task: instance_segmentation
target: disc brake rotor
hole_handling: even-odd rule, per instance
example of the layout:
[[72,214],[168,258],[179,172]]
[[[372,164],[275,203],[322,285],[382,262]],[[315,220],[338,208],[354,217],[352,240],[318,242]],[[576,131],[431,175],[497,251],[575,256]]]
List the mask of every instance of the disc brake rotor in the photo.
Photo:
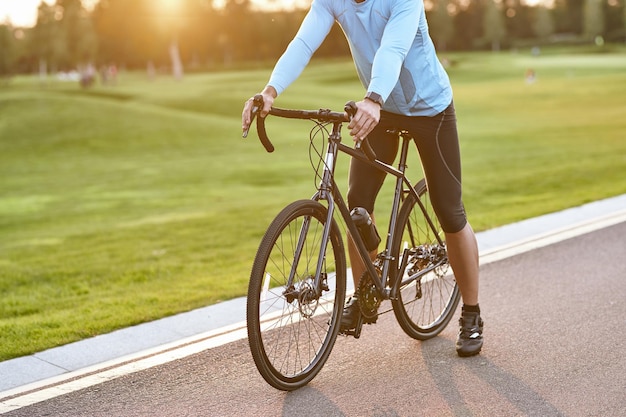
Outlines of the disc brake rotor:
[[303,283],[301,286],[298,298],[298,303],[300,312],[303,317],[310,318],[314,315],[317,308],[319,304],[319,297],[317,297],[315,292],[309,283]]

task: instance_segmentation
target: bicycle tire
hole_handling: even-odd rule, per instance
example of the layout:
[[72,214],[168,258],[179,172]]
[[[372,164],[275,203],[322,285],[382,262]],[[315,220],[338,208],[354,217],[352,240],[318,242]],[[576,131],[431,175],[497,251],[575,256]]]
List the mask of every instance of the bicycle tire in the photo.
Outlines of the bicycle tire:
[[[392,246],[392,253],[395,259],[392,265],[392,270],[397,271],[399,265],[403,265],[403,255],[407,253],[406,267],[398,273],[395,282],[397,298],[392,301],[393,310],[399,324],[406,334],[415,339],[424,340],[434,337],[442,331],[450,321],[459,303],[460,293],[448,262],[445,247],[440,246],[434,232],[428,223],[414,195],[409,193],[402,205],[397,219],[396,234]],[[443,232],[431,205],[425,181],[421,179],[414,187],[439,236],[443,236]],[[416,280],[408,283],[409,270],[413,273],[429,269],[435,264],[441,264]],[[428,264],[428,256],[417,254],[432,253],[437,253],[438,261]]]
[[[321,241],[327,219],[327,208],[315,200],[299,200],[285,207],[271,223],[261,242],[252,267],[247,298],[247,325],[249,345],[256,366],[262,376],[271,386],[284,391],[292,391],[309,383],[320,371],[329,357],[338,333],[346,289],[346,263],[344,247],[338,225],[333,218],[322,265],[326,285],[321,297],[313,296],[313,282],[321,249]],[[308,222],[304,246],[297,266],[293,285],[288,286],[288,278],[295,260],[296,247],[304,224]]]

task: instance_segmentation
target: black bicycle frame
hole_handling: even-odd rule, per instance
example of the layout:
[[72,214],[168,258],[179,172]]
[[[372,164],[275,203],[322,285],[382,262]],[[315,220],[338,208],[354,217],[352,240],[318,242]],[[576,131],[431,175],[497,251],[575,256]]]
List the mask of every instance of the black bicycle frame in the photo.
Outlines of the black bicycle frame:
[[[391,289],[386,285],[390,278],[394,279],[398,271],[393,271],[394,276],[390,276],[391,261],[395,260],[390,254],[396,230],[396,225],[400,207],[404,197],[404,185],[408,186],[408,192],[413,194],[430,227],[434,232],[439,244],[444,245],[419,196],[405,174],[409,143],[413,139],[407,133],[399,133],[403,140],[397,169],[376,159],[369,159],[364,152],[352,148],[341,143],[341,122],[334,122],[332,131],[328,138],[328,142],[323,174],[318,191],[312,198],[317,201],[323,200],[327,201],[328,207],[327,221],[322,241],[315,279],[315,288],[320,288],[320,273],[335,209],[338,208],[352,237],[367,270],[380,296],[387,300],[391,297]],[[382,278],[379,278],[376,267],[370,258],[369,253],[350,215],[349,210],[334,180],[334,174],[337,156],[340,151],[396,177],[395,191],[385,249],[383,253]]]

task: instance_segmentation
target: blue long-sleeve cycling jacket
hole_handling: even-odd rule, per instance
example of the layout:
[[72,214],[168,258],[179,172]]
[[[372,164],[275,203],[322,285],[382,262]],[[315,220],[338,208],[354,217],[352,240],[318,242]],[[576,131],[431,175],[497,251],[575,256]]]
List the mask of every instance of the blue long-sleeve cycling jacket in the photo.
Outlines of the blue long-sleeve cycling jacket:
[[311,7],[296,35],[276,64],[268,83],[280,94],[299,76],[329,32],[336,20],[347,37],[359,78],[367,91],[380,94],[384,101],[383,109],[389,112],[411,116],[433,116],[444,110],[452,102],[452,91],[449,79],[437,56],[428,32],[423,0],[368,0],[358,3],[354,0],[313,0]]

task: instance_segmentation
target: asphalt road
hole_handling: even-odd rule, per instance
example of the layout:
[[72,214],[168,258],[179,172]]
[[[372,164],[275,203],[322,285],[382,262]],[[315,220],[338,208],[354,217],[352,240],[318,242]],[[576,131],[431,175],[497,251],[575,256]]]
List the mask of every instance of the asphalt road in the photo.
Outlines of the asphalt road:
[[439,337],[423,342],[412,340],[402,332],[391,313],[382,316],[376,325],[365,327],[360,339],[340,337],[324,369],[307,387],[288,393],[275,390],[265,383],[255,368],[245,339],[204,351],[188,357],[118,378],[9,412],[8,416],[393,416],[625,416],[626,409],[626,221],[616,225],[486,265],[481,267],[481,307],[485,324],[485,345],[481,354],[471,358],[458,358],[453,348],[457,330],[454,320]]

